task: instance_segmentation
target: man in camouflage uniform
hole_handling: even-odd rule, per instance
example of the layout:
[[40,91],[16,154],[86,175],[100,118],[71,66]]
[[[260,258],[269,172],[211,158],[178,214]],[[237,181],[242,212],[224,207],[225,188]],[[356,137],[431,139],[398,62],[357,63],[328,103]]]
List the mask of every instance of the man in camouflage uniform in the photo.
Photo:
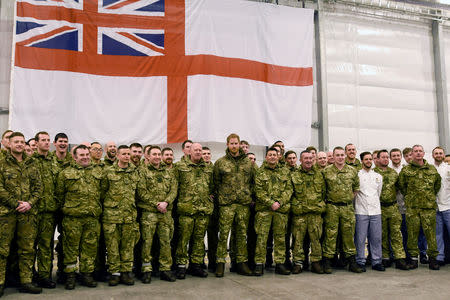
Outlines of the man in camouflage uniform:
[[36,287],[32,284],[33,268],[35,255],[34,244],[37,233],[37,206],[42,193],[42,182],[38,171],[34,162],[24,154],[25,140],[23,134],[18,132],[13,132],[9,138],[10,152],[7,152],[4,159],[0,161],[0,224],[1,228],[0,235],[0,296],[3,295],[5,280],[6,264],[6,260],[9,254],[10,246],[15,233],[17,233],[18,257],[19,270],[21,285],[19,291],[26,293],[41,293],[43,289]]
[[290,271],[284,266],[286,247],[285,240],[291,196],[293,192],[292,182],[289,169],[283,166],[278,163],[278,154],[276,149],[272,147],[267,150],[266,158],[261,167],[256,171],[255,180],[256,207],[255,228],[257,236],[257,240],[255,252],[255,261],[256,265],[254,274],[257,276],[263,275],[263,266],[265,262],[267,241],[271,224],[273,227],[274,251],[274,260],[276,264],[275,272],[284,275],[289,275]]
[[101,160],[103,153],[103,149],[100,143],[96,142],[94,142],[91,144],[90,153],[91,163],[95,165],[97,165],[104,166],[104,162]]
[[416,145],[412,147],[412,159],[411,163],[403,168],[399,176],[399,183],[401,191],[405,198],[406,214],[406,221],[408,236],[407,247],[411,257],[410,262],[410,269],[418,268],[418,262],[417,258],[419,254],[417,243],[421,224],[428,244],[427,254],[429,258],[429,268],[433,270],[439,270],[439,265],[436,259],[438,253],[436,239],[436,196],[440,189],[441,185],[441,178],[435,167],[429,164],[424,158],[424,151],[422,145]]
[[251,194],[254,174],[252,164],[245,154],[240,148],[240,139],[238,135],[234,134],[230,134],[227,138],[227,144],[226,155],[217,160],[214,166],[214,180],[218,205],[219,217],[219,236],[216,255],[217,266],[215,275],[218,277],[224,277],[224,268],[226,260],[228,235],[229,235],[233,222],[235,223],[236,259],[238,274],[245,275],[253,275],[248,266],[248,258],[246,240],[250,211],[249,206],[252,201]]
[[321,171],[317,168],[313,168],[313,154],[305,150],[300,155],[301,166],[295,171],[291,173],[294,190],[291,206],[291,210],[294,214],[292,228],[294,244],[293,251],[293,266],[292,273],[295,274],[302,272],[305,255],[303,243],[306,234],[308,234],[311,242],[311,271],[322,275],[323,271],[321,264],[322,256],[321,240],[323,223],[321,214],[325,211],[325,183]]
[[141,161],[143,154],[143,148],[141,144],[137,143],[132,143],[130,146],[131,158],[130,158],[132,163],[137,167],[138,167],[141,165]]
[[97,283],[93,280],[92,273],[94,270],[101,224],[100,226],[99,218],[102,212],[101,197],[101,189],[102,169],[98,166],[90,165],[90,160],[89,149],[83,145],[79,145],[74,150],[74,157],[75,163],[61,171],[58,176],[56,190],[56,195],[62,202],[62,210],[64,217],[62,222],[63,232],[63,242],[65,271],[67,277],[65,289],[71,290],[75,288],[75,274],[78,257],[79,259],[79,267],[82,277],[82,284],[89,287],[96,287]]
[[382,189],[380,197],[382,224],[382,262],[385,267],[390,267],[390,248],[392,248],[393,255],[395,259],[396,269],[408,270],[408,267],[405,261],[406,256],[403,248],[402,239],[401,226],[402,218],[397,205],[398,179],[398,175],[396,171],[388,166],[389,162],[389,154],[387,150],[380,150],[378,153],[378,166],[373,170],[382,176]]
[[106,166],[111,166],[116,161],[117,147],[115,143],[116,142],[110,142],[106,143],[105,147],[106,151],[106,154],[103,161]]
[[38,276],[37,281],[38,285],[44,288],[55,288],[56,284],[52,280],[52,272],[55,230],[57,225],[57,213],[59,209],[59,204],[55,196],[55,190],[57,175],[59,171],[59,167],[52,157],[49,152],[50,144],[50,137],[48,133],[41,131],[34,136],[37,143],[37,150],[31,157],[40,173],[43,185],[43,192],[37,207],[39,212],[38,219],[38,234],[36,243],[37,247],[37,258]]
[[357,151],[355,145],[354,145],[350,143],[345,146],[345,156],[346,154],[345,163],[348,165],[356,168],[357,170],[358,171],[362,169],[362,165],[359,159],[357,158],[356,157]]
[[124,145],[118,146],[117,160],[113,165],[104,169],[101,185],[103,198],[103,207],[102,224],[107,252],[107,259],[110,273],[109,286],[116,286],[120,282],[126,285],[133,285],[134,281],[131,276],[133,264],[133,250],[137,240],[137,214],[135,198],[138,180],[138,174],[134,165],[130,163],[130,148]]
[[324,269],[324,273],[331,274],[332,272],[330,259],[334,257],[336,250],[336,241],[338,234],[338,230],[341,232],[343,249],[345,257],[349,262],[349,271],[361,274],[362,270],[357,264],[355,259],[356,251],[354,242],[355,224],[355,217],[353,204],[353,200],[356,192],[359,191],[359,180],[357,170],[345,163],[345,153],[343,147],[335,147],[333,151],[334,164],[327,167],[322,171],[326,185],[326,196],[327,202],[325,218],[325,233],[323,245]]
[[164,168],[161,164],[161,149],[157,146],[151,146],[149,149],[149,163],[146,167],[141,169],[140,178],[138,186],[138,200],[137,205],[142,211],[142,215],[140,220],[142,241],[142,282],[147,284],[151,282],[151,278],[152,266],[151,262],[152,258],[151,252],[155,231],[159,240],[160,252],[159,250],[160,279],[172,282],[176,280],[175,276],[170,272],[172,261],[170,243],[173,232],[172,206],[177,194],[177,183],[174,172]]
[[6,156],[6,155],[9,150],[9,136],[14,132],[11,130],[7,130],[2,134],[1,147],[2,147],[0,151],[0,160],[3,160]]
[[205,250],[204,239],[208,224],[209,216],[213,210],[213,204],[212,195],[214,190],[212,169],[208,168],[202,158],[202,146],[198,143],[193,143],[190,152],[190,156],[177,163],[175,169],[175,173],[179,184],[178,191],[178,200],[177,213],[179,217],[179,238],[176,252],[177,276],[178,279],[184,279],[186,272],[186,265],[189,260],[188,249],[188,245],[191,239],[190,249],[192,249],[190,271],[193,276],[203,277],[207,277],[208,273],[201,268],[205,254]]

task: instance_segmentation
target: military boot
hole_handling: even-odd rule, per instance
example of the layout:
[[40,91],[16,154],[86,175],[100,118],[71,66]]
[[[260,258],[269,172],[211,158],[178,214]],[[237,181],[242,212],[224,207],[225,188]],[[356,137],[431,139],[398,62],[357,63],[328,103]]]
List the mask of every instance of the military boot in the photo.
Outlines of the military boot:
[[118,275],[111,275],[108,282],[109,286],[117,286],[119,284],[120,280]]
[[208,273],[202,268],[200,264],[198,264],[192,263],[190,266],[191,271],[191,275],[193,276],[200,277],[204,278],[208,276]]
[[147,284],[151,283],[151,272],[145,272],[141,274],[143,275],[142,276],[141,279],[142,283]]
[[349,265],[348,270],[355,273],[362,273],[363,271],[359,265],[357,263],[355,259],[355,256],[350,256],[348,262],[349,260]]
[[426,254],[422,253],[420,253],[420,263],[423,264],[429,264],[429,260]]
[[81,276],[81,284],[87,287],[91,287],[92,288],[97,287],[97,283],[94,279],[91,273],[82,273]]
[[4,293],[4,288],[5,288],[4,284],[1,284],[0,287],[0,297],[2,297]]
[[120,276],[120,281],[122,284],[129,285],[129,286],[134,285],[134,281],[132,277],[130,272],[122,272]]
[[29,283],[25,283],[20,286],[19,291],[21,293],[38,294],[42,293],[42,288],[34,286],[31,282]]
[[331,260],[328,258],[324,258],[323,261],[323,272],[326,274],[332,274]]
[[406,263],[405,259],[397,259],[395,262],[395,267],[396,269],[405,270],[409,270],[408,264]]
[[176,276],[170,271],[161,271],[160,274],[160,279],[166,281],[171,282],[175,282],[176,280]]
[[276,274],[285,275],[290,275],[291,272],[288,270],[284,264],[276,264],[275,271]]
[[40,287],[45,288],[52,289],[56,287],[56,283],[49,278],[47,278],[39,277],[37,280],[37,285]]
[[303,262],[301,261],[295,261],[292,268],[292,274],[297,274],[302,273],[303,269]]
[[264,268],[263,264],[256,264],[255,266],[254,275],[257,276],[262,276],[264,273]]
[[233,272],[237,272],[237,263],[235,261],[231,261],[230,268],[230,272],[235,273]]
[[66,273],[65,278],[65,289],[68,290],[73,290],[75,288],[76,282],[76,275],[73,271],[72,273]]
[[383,259],[382,258],[382,263],[385,268],[387,268],[391,267],[392,263],[391,259],[387,258]]
[[220,278],[224,276],[224,272],[225,264],[223,263],[217,263],[216,267],[215,276]]
[[186,275],[186,267],[184,266],[178,266],[176,271],[176,275],[177,279],[185,279]]
[[323,274],[324,272],[324,271],[321,264],[319,263],[321,262],[312,262],[311,265],[311,272],[318,274]]
[[417,269],[418,267],[418,259],[416,258],[410,258],[408,261],[408,268],[411,269]]
[[429,269],[432,270],[439,270],[440,268],[440,266],[438,262],[435,258],[430,258],[429,261]]
[[241,262],[243,263],[238,263],[237,268],[237,273],[240,275],[248,276],[252,276],[253,274],[253,273],[248,266],[247,262]]

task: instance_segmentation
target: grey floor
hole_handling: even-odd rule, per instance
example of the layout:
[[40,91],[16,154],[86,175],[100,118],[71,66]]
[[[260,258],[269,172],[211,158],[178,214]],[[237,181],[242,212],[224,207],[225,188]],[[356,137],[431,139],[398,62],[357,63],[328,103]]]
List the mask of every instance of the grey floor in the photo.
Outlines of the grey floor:
[[372,271],[369,267],[366,273],[354,274],[344,270],[336,270],[332,275],[320,275],[307,272],[296,275],[284,276],[274,274],[273,270],[266,271],[265,275],[261,277],[244,277],[233,273],[229,273],[227,264],[227,271],[224,278],[215,278],[211,272],[206,279],[192,277],[188,275],[186,279],[171,283],[162,281],[157,278],[153,278],[152,283],[147,286],[139,282],[130,287],[121,285],[114,287],[110,287],[105,283],[100,283],[97,288],[89,288],[78,286],[72,291],[66,291],[62,285],[52,290],[45,290],[41,295],[33,295],[19,294],[16,289],[10,288],[6,289],[4,299],[62,299],[67,300],[112,299],[211,299],[299,299],[303,298],[312,299],[423,299],[431,300],[438,299],[450,299],[450,265],[442,267],[440,271],[430,271],[426,265],[420,265],[418,270],[402,271],[390,268],[385,272]]

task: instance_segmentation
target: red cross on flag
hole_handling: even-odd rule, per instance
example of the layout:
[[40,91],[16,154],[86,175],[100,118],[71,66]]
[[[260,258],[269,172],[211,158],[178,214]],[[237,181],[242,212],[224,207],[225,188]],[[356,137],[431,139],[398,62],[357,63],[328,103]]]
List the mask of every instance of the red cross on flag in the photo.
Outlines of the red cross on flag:
[[309,145],[313,88],[312,59],[314,30],[312,10],[237,0],[16,0],[15,41],[10,108],[10,128],[23,132],[28,137],[41,130],[47,130],[51,134],[66,132],[72,143],[91,141],[127,143],[138,141],[144,144],[159,144],[180,142],[188,138],[197,141],[224,142],[228,133],[235,132],[252,144],[265,145],[279,139],[292,148]]

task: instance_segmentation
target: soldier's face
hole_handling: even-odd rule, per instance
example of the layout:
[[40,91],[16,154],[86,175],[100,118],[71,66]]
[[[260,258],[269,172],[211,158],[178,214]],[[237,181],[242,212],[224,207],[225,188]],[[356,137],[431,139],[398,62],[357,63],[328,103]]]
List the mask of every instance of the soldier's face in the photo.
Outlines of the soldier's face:
[[400,151],[393,151],[395,152],[391,152],[390,157],[391,160],[394,165],[399,165],[401,163],[402,155]]
[[117,152],[117,148],[115,143],[114,142],[110,142],[106,144],[106,150],[109,157],[112,158],[116,157]]
[[334,163],[334,158],[333,153],[334,152],[331,151],[327,152],[327,163],[330,165]]
[[256,162],[256,156],[252,154],[248,155],[247,156],[254,165]]
[[313,164],[313,155],[310,153],[304,153],[302,154],[301,155],[301,159],[300,157],[302,167],[306,170],[310,170],[312,168]]
[[131,159],[134,163],[138,163],[141,159],[143,155],[143,149],[140,147],[134,147],[134,146],[130,148],[131,154]]
[[277,144],[274,148],[276,149],[278,157],[278,162],[282,157],[281,147],[278,145]]
[[24,152],[25,146],[25,141],[24,137],[18,136],[16,136],[9,139],[9,143],[11,152],[15,154],[21,154]]
[[90,162],[90,153],[88,149],[75,149],[78,150],[74,153],[73,157],[76,163],[81,166],[84,167],[85,167],[89,166]]
[[371,154],[368,154],[364,156],[362,161],[363,165],[366,169],[370,169],[372,166],[373,159]]
[[345,151],[341,149],[336,149],[333,154],[334,162],[337,166],[343,166],[345,163]]
[[97,160],[100,160],[103,154],[103,148],[98,144],[94,144],[91,146],[90,153],[91,157]]
[[123,164],[127,164],[131,161],[130,160],[131,153],[129,148],[123,148],[118,151],[117,156],[118,161],[122,163]]
[[275,166],[278,162],[279,160],[279,156],[277,151],[276,151],[270,150],[272,151],[268,151],[266,155],[266,159],[267,163],[271,166]]
[[413,151],[409,152],[405,154],[404,153],[404,158],[407,163],[410,163],[412,159],[412,152]]
[[161,162],[161,151],[159,149],[155,148],[150,151],[150,163],[154,166],[159,167],[159,166]]
[[29,145],[25,145],[25,152],[27,156],[32,156],[34,152],[33,151]]
[[202,158],[202,148],[201,144],[197,143],[193,143],[191,147],[191,151],[190,153],[191,159],[194,163],[198,163]]
[[43,134],[39,134],[39,141],[37,141],[37,146],[40,151],[44,152],[48,152],[50,148],[50,139],[49,135]]
[[292,153],[288,155],[286,159],[287,164],[291,167],[295,167],[297,164],[297,157],[295,153]]
[[279,142],[275,144],[280,147],[281,154],[283,155],[284,153],[285,146],[283,142]]
[[346,151],[345,151],[348,158],[353,160],[356,156],[356,149],[355,145],[349,145],[346,147]]
[[33,152],[37,150],[38,146],[37,147],[37,142],[33,139],[34,140],[30,140],[29,143],[30,146],[33,151]]
[[238,138],[231,138],[227,144],[228,149],[232,155],[236,155],[238,152],[239,154],[240,142],[238,139]]
[[241,142],[240,147],[243,151],[246,155],[249,151],[249,145],[245,144],[246,143],[242,143]]
[[211,161],[211,156],[212,158],[210,150],[202,150],[202,156],[204,161],[208,163]]
[[10,135],[14,132],[7,132],[4,136],[1,141],[1,144],[7,149],[9,149],[10,148],[9,143],[9,139]]
[[319,152],[317,155],[317,163],[320,167],[324,167],[327,166],[327,154],[324,152]]
[[412,160],[416,162],[421,162],[423,159],[425,153],[424,152],[423,148],[421,146],[417,146],[413,148],[412,153]]
[[436,162],[440,163],[444,161],[445,157],[444,151],[441,149],[438,148],[433,151],[432,155],[435,161]]
[[184,149],[182,150],[185,155],[190,155],[191,147],[192,147],[192,143],[188,142],[186,144],[185,142]]
[[389,163],[389,157],[388,153],[384,152],[383,152],[381,153],[380,154],[380,158],[378,160],[378,164],[382,167],[387,167]]
[[171,165],[173,162],[173,152],[169,150],[166,150],[162,156],[162,160],[168,165]]
[[311,150],[310,152],[312,155],[313,164],[316,164],[317,159],[316,152],[315,150]]
[[58,138],[56,142],[54,144],[55,147],[57,152],[66,152],[68,148],[68,139],[64,138]]

